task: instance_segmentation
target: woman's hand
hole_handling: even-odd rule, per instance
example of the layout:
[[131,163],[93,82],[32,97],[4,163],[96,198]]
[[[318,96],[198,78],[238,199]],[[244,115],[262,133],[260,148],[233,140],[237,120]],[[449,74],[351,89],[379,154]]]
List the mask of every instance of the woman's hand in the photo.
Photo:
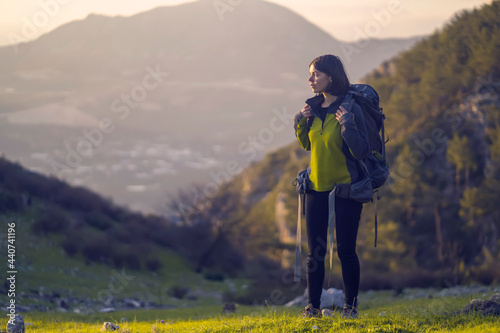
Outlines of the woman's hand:
[[305,105],[301,111],[301,113],[304,117],[308,118],[313,117],[312,112],[311,114],[311,109],[310,105],[306,105],[306,107]]
[[347,113],[349,112],[342,106],[340,106],[340,107],[337,111],[335,115],[337,120],[339,121],[342,116]]

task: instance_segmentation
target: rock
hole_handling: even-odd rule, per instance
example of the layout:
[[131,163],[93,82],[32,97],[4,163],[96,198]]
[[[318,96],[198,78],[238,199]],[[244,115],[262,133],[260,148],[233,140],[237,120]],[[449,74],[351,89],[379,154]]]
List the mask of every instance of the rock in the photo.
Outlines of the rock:
[[496,302],[490,300],[484,301],[479,299],[475,299],[470,302],[460,313],[467,314],[478,312],[485,316],[500,316],[500,304]]
[[31,306],[28,306],[16,305],[16,308],[17,312],[31,312],[33,310]]
[[63,308],[67,310],[68,308],[69,310],[69,304],[67,299],[63,298],[59,298],[55,300],[55,302],[58,308]]
[[436,297],[441,296],[441,297],[460,296],[475,294],[486,293],[490,292],[491,290],[490,288],[482,286],[466,286],[456,285],[458,286],[454,286],[447,288],[446,288],[437,293]]
[[493,301],[497,303],[500,303],[500,293],[495,293],[497,294],[493,294],[489,299],[491,301]]
[[322,316],[325,317],[330,317],[330,318],[334,317],[334,314],[331,310],[327,309],[323,309],[322,312]]
[[141,307],[141,303],[133,299],[126,299],[123,301],[125,306],[131,308],[139,308]]
[[470,301],[469,305],[470,305],[474,307],[480,306],[483,302],[483,300],[479,299],[474,299]]
[[104,308],[99,310],[99,312],[104,313],[114,312],[117,310],[113,307],[108,307],[110,308]]
[[[321,308],[330,308],[334,306],[337,307],[342,308],[344,304],[344,291],[333,288],[329,288],[328,290],[323,289],[321,297]],[[303,307],[307,306],[307,287],[303,295],[295,298],[295,299],[285,304],[286,307],[296,306]]]
[[284,305],[287,307],[297,306],[300,307],[305,307],[307,304],[307,297],[305,296],[297,296],[296,298],[289,302]]
[[113,297],[108,297],[104,303],[105,306],[107,307],[111,307],[113,305],[114,299]]
[[234,282],[229,280],[226,280],[225,282],[228,286],[230,290],[230,292],[235,293],[237,290]]
[[[145,302],[143,303],[143,307],[148,308],[157,308],[158,306],[155,302],[149,301],[150,302]],[[141,304],[142,306],[142,301]]]
[[223,296],[223,294],[215,291],[210,291],[208,292],[199,290],[195,292],[196,296],[200,298],[211,298],[217,300],[222,300]]
[[233,302],[227,302],[229,303],[225,303],[223,307],[223,312],[226,313],[235,313],[236,311],[236,304]]
[[345,299],[343,290],[341,290],[333,288],[329,288],[328,290],[323,289],[321,297],[321,307],[324,308],[330,308],[334,306],[337,307],[342,308],[344,305],[344,301]]
[[9,320],[6,327],[6,332],[9,333],[25,333],[25,327],[23,318],[20,314],[16,314],[12,320]]
[[119,325],[111,323],[112,322],[104,322],[102,327],[100,331],[116,331],[120,329]]
[[198,299],[197,292],[191,290],[186,294],[185,299],[189,300],[193,300],[193,301]]
[[119,325],[115,325],[115,324],[109,322],[105,322],[104,321],[103,326],[100,330],[101,331],[114,331],[119,329]]

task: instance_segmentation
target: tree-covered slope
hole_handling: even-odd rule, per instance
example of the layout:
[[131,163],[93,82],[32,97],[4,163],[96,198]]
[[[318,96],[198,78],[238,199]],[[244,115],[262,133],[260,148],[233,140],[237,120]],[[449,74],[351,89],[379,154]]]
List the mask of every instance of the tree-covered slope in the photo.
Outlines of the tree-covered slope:
[[[385,210],[385,218],[397,222],[401,234],[410,236],[408,246],[418,266],[432,270],[447,267],[458,275],[474,274],[476,279],[488,282],[498,278],[492,265],[498,257],[498,232],[500,225],[499,211],[496,206],[500,198],[499,184],[500,174],[499,138],[500,118],[500,15],[500,1],[495,1],[476,10],[461,12],[444,28],[386,64],[386,70],[373,73],[365,79],[379,91],[388,118],[387,129],[393,136],[388,145],[393,177],[385,202],[390,209]],[[492,269],[489,273],[479,267]]]

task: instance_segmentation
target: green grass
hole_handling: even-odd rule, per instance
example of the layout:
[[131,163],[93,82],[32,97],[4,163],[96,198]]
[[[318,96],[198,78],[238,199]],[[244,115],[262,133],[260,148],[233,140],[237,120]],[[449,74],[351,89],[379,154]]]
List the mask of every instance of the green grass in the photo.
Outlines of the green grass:
[[[208,297],[195,300],[179,300],[169,297],[166,291],[174,285],[204,291],[226,292],[229,288],[226,283],[205,280],[200,274],[195,274],[181,257],[165,249],[157,249],[162,251],[162,268],[156,273],[141,271],[127,271],[126,275],[135,277],[129,283],[120,285],[121,289],[111,296],[120,298],[131,297],[177,307],[170,310],[143,310],[88,314],[50,312],[36,312],[22,313],[25,321],[33,324],[27,326],[26,332],[80,332],[85,333],[98,332],[106,320],[121,326],[119,332],[257,332],[466,332],[500,332],[499,319],[477,315],[454,315],[456,311],[460,310],[473,298],[486,298],[490,295],[476,295],[458,298],[413,299],[393,298],[390,291],[362,293],[359,320],[341,320],[337,312],[334,318],[301,319],[300,308],[239,306],[236,314],[223,314],[221,305],[212,305],[217,301]],[[41,292],[45,294],[58,293],[64,297],[72,297],[97,299],[100,291],[113,289],[109,285],[115,281],[111,268],[100,264],[86,264],[82,258],[66,256],[60,248],[61,235],[34,235],[30,229],[32,217],[28,211],[24,216],[16,218],[16,259],[20,269],[16,277],[16,304],[29,305],[43,304],[54,310],[56,304],[30,297],[31,294]],[[244,292],[242,285],[249,282],[238,278],[233,281],[238,292]],[[8,319],[5,315],[0,317],[0,331],[5,328]],[[7,305],[8,298],[3,293],[0,297],[0,304]],[[405,293],[411,294],[411,289],[405,289]],[[429,294],[437,294],[433,291],[425,292]]]
[[[104,322],[108,321],[120,325],[120,332],[136,333],[151,332],[281,332],[392,332],[396,333],[433,332],[500,332],[500,321],[494,317],[485,317],[478,314],[466,315],[458,315],[454,313],[463,308],[472,299],[486,295],[478,295],[456,298],[419,299],[413,300],[395,299],[388,303],[387,293],[380,292],[360,306],[360,318],[356,320],[342,320],[336,311],[334,318],[301,319],[300,308],[239,306],[236,314],[222,314],[220,306],[208,306],[167,310],[146,310],[84,315],[71,313],[29,313],[24,315],[24,321],[34,323],[27,327],[27,332],[80,332],[85,333],[98,332]],[[5,328],[7,319],[1,318],[0,325]]]

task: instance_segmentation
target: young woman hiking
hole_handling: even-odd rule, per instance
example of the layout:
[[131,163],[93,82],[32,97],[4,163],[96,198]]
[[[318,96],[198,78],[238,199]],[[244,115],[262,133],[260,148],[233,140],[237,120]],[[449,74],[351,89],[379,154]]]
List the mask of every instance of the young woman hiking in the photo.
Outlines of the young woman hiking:
[[[309,80],[311,88],[316,95],[306,101],[305,105],[295,118],[295,130],[300,146],[311,153],[309,180],[309,188],[306,193],[306,225],[308,245],[307,269],[308,304],[302,313],[304,317],[321,317],[320,302],[325,274],[325,262],[329,215],[329,195],[336,184],[356,182],[364,176],[357,160],[363,160],[368,153],[369,148],[362,109],[355,103],[349,113],[341,104],[350,84],[342,63],[338,57],[333,55],[324,55],[314,59],[309,66],[310,75]],[[356,251],[356,240],[362,207],[362,203],[353,200],[335,196],[334,203],[337,253],[341,263],[345,300],[345,304],[342,313],[342,318],[357,318],[357,300],[360,276],[360,266]]]

